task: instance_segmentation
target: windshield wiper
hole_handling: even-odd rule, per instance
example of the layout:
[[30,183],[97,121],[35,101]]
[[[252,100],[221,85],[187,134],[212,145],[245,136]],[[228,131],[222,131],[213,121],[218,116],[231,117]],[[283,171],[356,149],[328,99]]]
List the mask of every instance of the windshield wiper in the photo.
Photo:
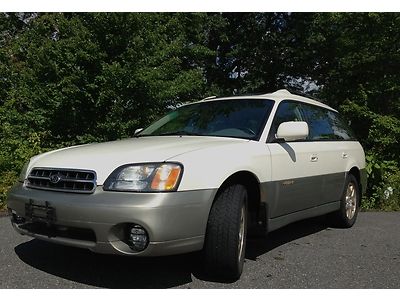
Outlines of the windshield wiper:
[[160,136],[198,136],[205,136],[205,135],[197,133],[190,132],[182,130],[180,131],[174,131],[162,133],[150,134],[140,134],[140,133],[134,136],[134,137],[138,138],[139,137]]
[[202,136],[202,134],[195,133],[182,130],[180,131],[167,132],[158,134],[155,135],[162,136],[173,136],[177,135],[180,136],[184,135],[191,136]]

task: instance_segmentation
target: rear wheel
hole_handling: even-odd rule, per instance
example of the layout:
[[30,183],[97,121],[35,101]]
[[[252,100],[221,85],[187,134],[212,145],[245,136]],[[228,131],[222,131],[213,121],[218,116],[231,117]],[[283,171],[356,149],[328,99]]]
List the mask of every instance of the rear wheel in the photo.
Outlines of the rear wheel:
[[203,250],[203,256],[205,271],[211,275],[215,275],[227,279],[238,279],[242,272],[244,263],[247,231],[247,193],[246,189],[243,185],[235,184],[224,188],[218,195],[211,209],[208,221],[204,247]]
[[360,202],[360,193],[359,186],[357,180],[354,175],[348,174],[346,181],[345,186],[344,192],[342,196],[339,210],[331,214],[331,220],[333,221],[333,225],[343,228],[349,228],[353,226],[356,220],[358,214]]

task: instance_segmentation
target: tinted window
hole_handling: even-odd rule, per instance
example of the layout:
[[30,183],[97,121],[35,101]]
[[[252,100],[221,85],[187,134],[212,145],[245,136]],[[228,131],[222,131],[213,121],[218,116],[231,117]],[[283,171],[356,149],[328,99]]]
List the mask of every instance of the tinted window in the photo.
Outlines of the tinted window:
[[274,102],[271,100],[236,99],[232,100],[208,101],[184,106],[173,111],[151,125],[140,133],[138,136],[176,135],[189,135],[216,136],[235,137],[249,139],[256,139],[260,135],[265,123],[265,121],[268,117]]
[[336,112],[316,106],[304,104],[302,105],[309,127],[309,139],[314,140],[347,140],[354,139],[353,135],[346,125]]
[[269,135],[268,140],[268,141],[272,141],[275,139],[275,135],[280,124],[284,122],[295,121],[305,121],[305,119],[302,112],[300,103],[292,101],[284,101],[280,103],[274,118]]
[[332,129],[336,139],[343,140],[350,140],[355,139],[355,137],[353,133],[347,124],[341,117],[338,113],[332,111],[328,111],[329,122],[330,122]]
[[316,106],[308,105],[302,105],[307,121],[309,128],[309,139],[314,140],[327,140],[336,139],[328,117],[327,113],[328,111],[322,108]]

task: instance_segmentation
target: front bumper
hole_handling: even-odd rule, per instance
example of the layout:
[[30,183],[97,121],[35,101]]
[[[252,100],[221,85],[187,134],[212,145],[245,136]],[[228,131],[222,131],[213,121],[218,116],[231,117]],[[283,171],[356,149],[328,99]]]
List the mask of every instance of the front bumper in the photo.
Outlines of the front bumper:
[[[38,205],[48,204],[55,209],[55,220],[51,222],[51,227],[64,228],[71,228],[92,231],[94,238],[88,239],[62,235],[49,235],[28,229],[25,222],[16,222],[12,217],[12,224],[17,232],[40,239],[71,246],[86,248],[99,253],[145,256],[161,256],[202,250],[208,216],[216,191],[215,189],[162,193],[141,193],[109,192],[103,191],[102,187],[98,187],[93,194],[65,193],[32,189],[24,187],[22,183],[18,183],[10,190],[7,202],[9,210],[22,217],[26,216],[25,205],[31,201]],[[138,252],[133,251],[126,242],[124,234],[124,229],[127,224],[137,224],[146,229],[149,239],[149,245],[145,250]]]

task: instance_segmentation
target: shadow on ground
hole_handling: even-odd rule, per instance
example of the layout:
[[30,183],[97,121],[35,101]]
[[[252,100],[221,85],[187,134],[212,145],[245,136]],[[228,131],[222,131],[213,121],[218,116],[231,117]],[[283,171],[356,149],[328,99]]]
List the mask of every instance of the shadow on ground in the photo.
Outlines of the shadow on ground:
[[[96,254],[87,250],[62,246],[41,241],[35,239],[16,246],[15,251],[19,258],[28,265],[45,272],[68,280],[96,287],[111,288],[165,288],[178,286],[192,282],[192,275],[202,280],[211,281],[219,281],[215,278],[210,278],[199,272],[198,257],[196,253],[166,257],[150,258],[137,258],[118,256]],[[254,260],[258,257],[279,246],[300,238],[326,229],[325,225],[316,218],[295,223],[271,233],[265,238],[249,239],[246,250],[246,259]]]

